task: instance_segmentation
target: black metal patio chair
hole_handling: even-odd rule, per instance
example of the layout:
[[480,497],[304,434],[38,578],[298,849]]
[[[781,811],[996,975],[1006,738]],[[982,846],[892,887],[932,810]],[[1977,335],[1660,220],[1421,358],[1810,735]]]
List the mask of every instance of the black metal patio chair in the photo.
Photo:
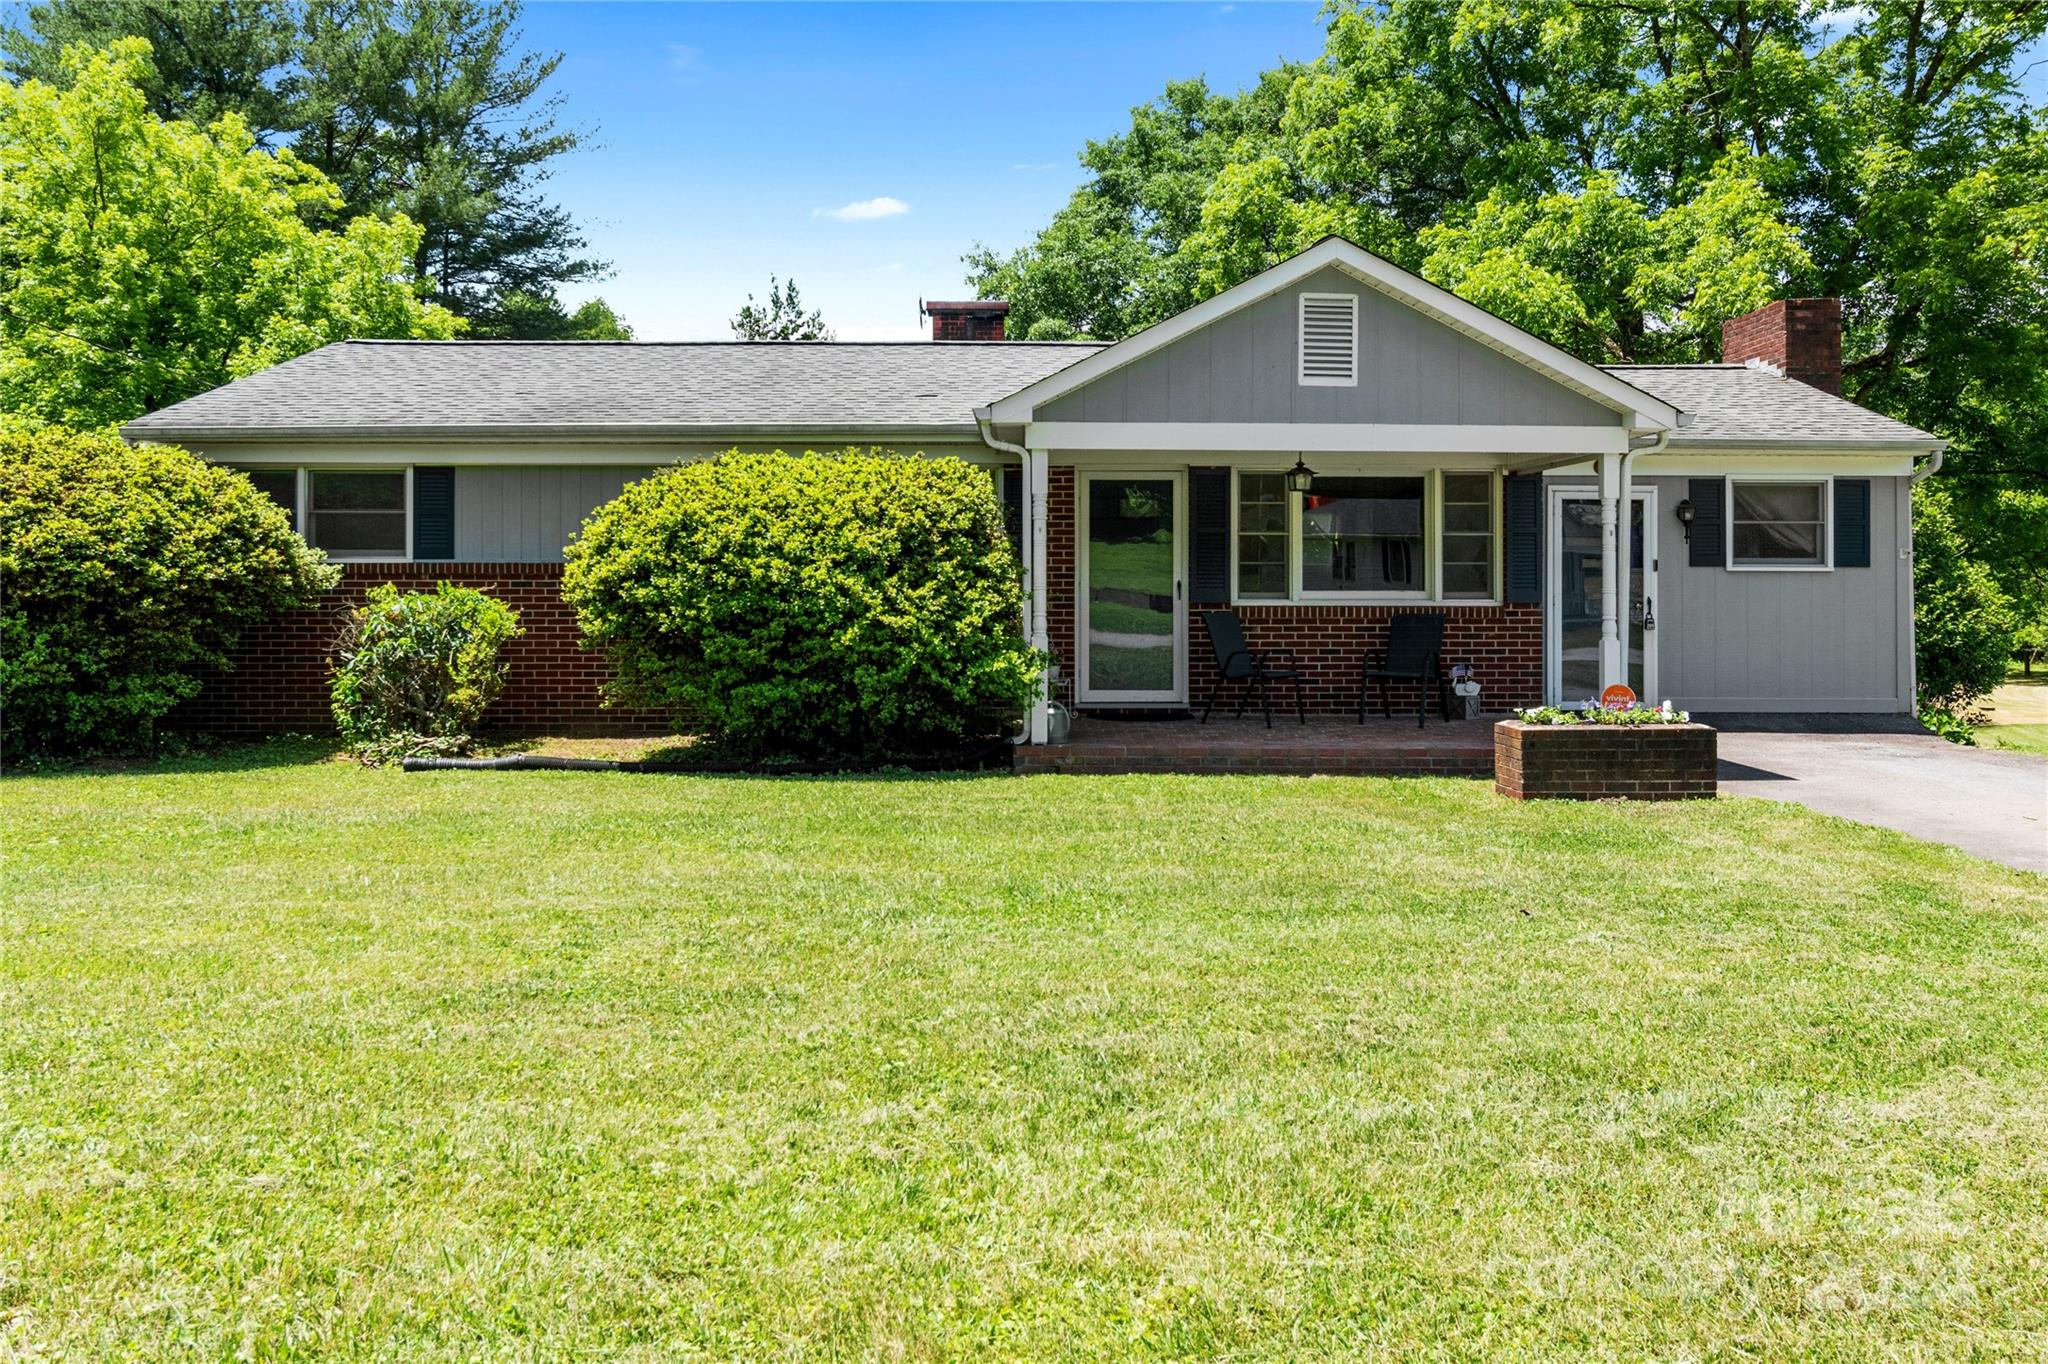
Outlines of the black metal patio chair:
[[1450,712],[1441,692],[1446,680],[1440,658],[1447,617],[1442,612],[1406,612],[1394,615],[1389,623],[1388,644],[1377,665],[1369,655],[1361,677],[1359,697],[1359,724],[1366,720],[1368,686],[1377,680],[1383,716],[1391,719],[1389,684],[1394,681],[1414,681],[1418,689],[1417,727],[1426,727],[1426,706],[1432,684],[1439,690],[1440,715],[1447,723]]
[[1305,708],[1302,686],[1302,675],[1292,650],[1282,649],[1254,652],[1247,647],[1240,621],[1232,611],[1204,611],[1202,616],[1217,665],[1217,676],[1204,707],[1201,722],[1206,724],[1216,700],[1226,682],[1242,680],[1245,686],[1235,715],[1241,719],[1255,687],[1259,694],[1267,728],[1273,727],[1269,684],[1276,680],[1293,682],[1299,724],[1305,725]]

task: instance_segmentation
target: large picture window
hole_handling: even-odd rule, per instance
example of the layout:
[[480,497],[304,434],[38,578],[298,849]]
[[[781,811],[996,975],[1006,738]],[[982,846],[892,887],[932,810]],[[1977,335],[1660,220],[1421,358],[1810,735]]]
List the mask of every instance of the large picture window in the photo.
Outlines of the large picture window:
[[1729,480],[1729,545],[1731,566],[1754,568],[1820,568],[1829,564],[1828,522],[1829,488],[1827,481]]
[[309,493],[305,537],[310,545],[342,558],[404,558],[408,555],[407,512],[407,473],[403,470],[314,469],[309,472]]
[[1301,589],[1304,595],[1336,593],[1421,593],[1424,589],[1426,479],[1414,477],[1319,477],[1303,501]]
[[1237,474],[1235,594],[1239,601],[1284,600],[1405,599],[1485,601],[1495,598],[1498,560],[1496,473],[1445,471],[1395,475],[1318,474],[1305,495],[1288,494],[1282,473],[1245,470]]

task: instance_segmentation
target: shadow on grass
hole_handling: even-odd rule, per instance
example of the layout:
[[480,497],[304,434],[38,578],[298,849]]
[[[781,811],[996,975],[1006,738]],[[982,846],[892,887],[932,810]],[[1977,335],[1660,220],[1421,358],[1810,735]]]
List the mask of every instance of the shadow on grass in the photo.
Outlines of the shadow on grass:
[[0,770],[0,779],[17,777],[76,778],[185,773],[196,774],[225,773],[308,766],[347,761],[338,739],[333,736],[288,735],[249,741],[182,741],[191,745],[178,751],[139,756],[105,756],[77,759],[8,760]]

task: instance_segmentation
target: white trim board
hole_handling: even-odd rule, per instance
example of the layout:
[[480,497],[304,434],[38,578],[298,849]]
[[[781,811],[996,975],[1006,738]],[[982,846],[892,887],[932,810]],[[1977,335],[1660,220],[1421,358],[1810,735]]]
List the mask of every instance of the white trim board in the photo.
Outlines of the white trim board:
[[[1697,477],[1718,477],[1730,474],[1768,476],[1906,477],[1912,474],[1916,460],[1908,456],[1849,451],[1817,451],[1803,454],[1643,455],[1633,465],[1635,478],[1692,476]],[[1541,472],[1552,478],[1593,478],[1598,472],[1592,463],[1572,463],[1551,467]]]
[[[780,449],[793,454],[830,446],[822,441],[808,446],[754,442],[715,447],[503,442],[454,442],[362,443],[267,440],[258,442],[202,442],[185,447],[211,461],[228,465],[280,465],[393,467],[399,460],[438,466],[660,467],[720,455],[733,448],[762,453]],[[902,453],[956,457],[976,464],[1015,463],[981,444],[957,443],[948,445],[884,446]]]
[[1266,453],[1509,454],[1620,454],[1628,449],[1628,431],[1618,426],[1442,425],[1262,423],[1031,422],[1025,427],[1025,444],[1058,452],[1144,452],[1181,451],[1208,456],[1233,452]]
[[1193,307],[1097,352],[976,412],[977,416],[1002,425],[1029,422],[1038,406],[1092,382],[1253,303],[1287,289],[1326,267],[1334,267],[1402,304],[1477,341],[1622,415],[1630,426],[1643,431],[1673,430],[1686,423],[1679,409],[1340,237],[1327,237],[1298,254]]

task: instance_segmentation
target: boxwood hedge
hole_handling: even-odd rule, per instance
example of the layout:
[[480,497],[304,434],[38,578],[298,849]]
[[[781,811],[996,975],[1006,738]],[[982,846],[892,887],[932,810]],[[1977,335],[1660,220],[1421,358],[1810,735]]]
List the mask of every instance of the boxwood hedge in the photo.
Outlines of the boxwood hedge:
[[224,667],[243,632],[275,613],[310,603],[335,582],[336,571],[296,536],[285,513],[240,474],[173,447],[131,447],[113,435],[46,428],[0,431],[0,727],[0,742],[8,755],[134,750],[151,744],[160,718],[199,690],[206,671]]
[[759,756],[887,758],[937,752],[1007,726],[1034,692],[1040,661],[1020,637],[1020,577],[987,472],[962,461],[852,449],[829,453],[729,453],[652,475],[593,513],[568,551],[563,593],[578,612],[587,646],[603,650],[615,668],[614,699],[669,710],[737,750]]

